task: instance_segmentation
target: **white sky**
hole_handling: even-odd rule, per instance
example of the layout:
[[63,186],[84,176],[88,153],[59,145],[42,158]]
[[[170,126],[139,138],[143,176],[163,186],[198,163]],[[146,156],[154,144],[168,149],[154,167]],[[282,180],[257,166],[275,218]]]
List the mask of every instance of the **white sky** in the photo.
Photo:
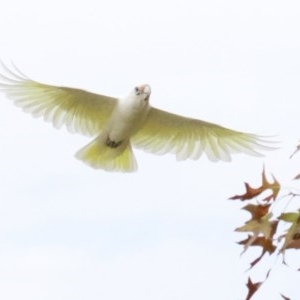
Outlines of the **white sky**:
[[[135,150],[140,170],[134,174],[118,174],[92,170],[74,158],[73,154],[90,140],[85,137],[70,134],[65,130],[56,131],[51,125],[23,113],[6,99],[4,95],[0,95],[0,253],[0,298],[7,300],[67,300],[97,299],[148,300],[245,299],[248,263],[259,253],[251,251],[240,259],[241,247],[234,243],[246,237],[232,231],[248,219],[248,215],[239,210],[239,205],[225,199],[243,191],[243,180],[258,185],[263,164],[286,185],[299,169],[299,157],[290,162],[287,157],[293,151],[299,136],[298,114],[300,69],[300,1],[233,1],[194,1],[190,0],[180,1],[66,1],[2,0],[0,15],[1,58],[7,63],[10,59],[29,77],[46,83],[76,87],[114,96],[126,95],[136,84],[149,83],[152,88],[151,102],[156,107],[218,123],[239,130],[269,135],[277,134],[283,149],[269,153],[262,159],[239,155],[230,163],[211,163],[205,158],[198,161],[177,162],[172,155],[156,156]],[[279,292],[294,299],[299,297],[299,275],[286,268],[281,268],[278,262],[269,280],[254,299],[280,299]],[[253,271],[253,281],[263,280],[264,272],[258,268]]]

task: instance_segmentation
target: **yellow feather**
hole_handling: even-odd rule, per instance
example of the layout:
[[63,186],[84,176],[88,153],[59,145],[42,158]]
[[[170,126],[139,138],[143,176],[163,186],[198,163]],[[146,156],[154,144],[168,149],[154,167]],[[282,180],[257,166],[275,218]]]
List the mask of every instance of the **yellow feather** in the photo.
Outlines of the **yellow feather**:
[[76,158],[96,169],[102,169],[110,171],[133,172],[137,170],[137,164],[130,144],[128,141],[124,141],[119,147],[115,148],[108,147],[102,140],[102,139],[98,137],[81,149],[75,154]]

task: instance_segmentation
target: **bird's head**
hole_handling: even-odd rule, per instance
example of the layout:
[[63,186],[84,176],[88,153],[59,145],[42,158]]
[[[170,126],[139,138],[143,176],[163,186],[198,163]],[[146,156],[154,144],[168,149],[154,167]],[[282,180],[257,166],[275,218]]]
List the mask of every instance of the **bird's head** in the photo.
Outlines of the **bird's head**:
[[136,86],[133,91],[134,95],[140,99],[145,100],[143,101],[148,101],[151,93],[151,89],[149,85],[148,84],[144,84],[142,85]]

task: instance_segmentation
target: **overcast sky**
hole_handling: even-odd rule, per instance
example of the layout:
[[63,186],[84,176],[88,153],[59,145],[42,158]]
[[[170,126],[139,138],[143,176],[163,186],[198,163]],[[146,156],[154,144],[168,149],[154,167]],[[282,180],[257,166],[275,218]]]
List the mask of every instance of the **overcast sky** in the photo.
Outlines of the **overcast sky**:
[[[276,139],[281,141],[281,149],[267,154],[263,159],[237,154],[231,163],[211,163],[204,157],[198,161],[176,162],[174,155],[156,156],[135,149],[139,167],[136,174],[119,174],[91,169],[74,158],[74,153],[90,140],[85,137],[69,133],[64,129],[58,131],[48,124],[22,112],[1,94],[0,101],[0,298],[7,300],[80,300],[84,299],[127,300],[244,299],[247,292],[245,286],[248,264],[258,253],[250,249],[249,254],[240,257],[241,249],[235,242],[246,237],[232,231],[248,219],[248,215],[239,210],[240,205],[226,199],[243,191],[244,180],[258,186],[263,165],[288,187],[296,184],[289,181],[300,168],[298,156],[291,162],[288,158],[299,139],[300,59],[300,1],[255,0],[251,1],[218,0],[206,1],[131,1],[66,1],[2,0],[0,15],[0,58],[8,64],[11,60],[29,77],[45,83],[75,87],[114,96],[125,96],[136,84],[149,83],[152,89],[151,105],[170,111],[214,122],[237,130],[267,135],[277,135]],[[299,275],[286,268],[281,267],[278,261],[269,280],[253,299],[280,299],[279,292],[294,299],[299,298]],[[253,271],[253,281],[264,279],[264,271],[258,268]]]

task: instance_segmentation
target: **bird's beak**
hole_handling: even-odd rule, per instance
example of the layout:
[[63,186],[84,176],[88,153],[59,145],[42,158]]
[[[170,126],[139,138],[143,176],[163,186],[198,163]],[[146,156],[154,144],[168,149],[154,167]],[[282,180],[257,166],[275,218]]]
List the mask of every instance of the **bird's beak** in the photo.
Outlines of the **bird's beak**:
[[141,93],[146,95],[148,99],[151,93],[151,90],[149,85],[146,84],[144,85],[139,86],[139,89]]

